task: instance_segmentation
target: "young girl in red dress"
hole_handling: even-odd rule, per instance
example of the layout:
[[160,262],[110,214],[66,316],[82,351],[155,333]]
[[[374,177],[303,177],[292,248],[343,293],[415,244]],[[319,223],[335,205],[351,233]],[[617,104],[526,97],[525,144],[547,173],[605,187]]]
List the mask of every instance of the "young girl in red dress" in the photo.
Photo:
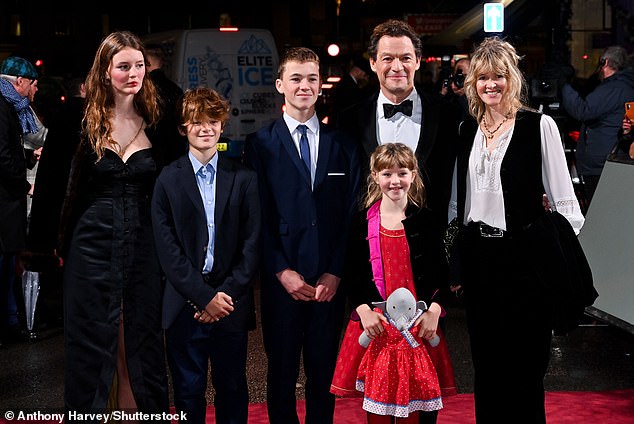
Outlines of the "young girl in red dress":
[[366,378],[369,370],[382,366],[375,360],[371,362],[369,356],[359,368],[365,350],[358,343],[358,337],[363,330],[373,340],[367,353],[378,358],[377,353],[370,353],[373,344],[391,348],[389,340],[395,340],[398,345],[403,336],[395,330],[398,338],[390,338],[391,328],[387,318],[372,307],[372,302],[384,301],[396,288],[407,287],[417,299],[425,301],[429,308],[416,319],[410,331],[429,348],[417,353],[421,360],[418,368],[405,361],[408,370],[416,370],[416,378],[427,383],[422,387],[411,387],[405,394],[389,388],[401,370],[391,370],[396,376],[373,381],[370,389],[368,380],[364,382],[364,408],[368,413],[368,423],[436,423],[438,409],[442,408],[440,389],[446,394],[455,394],[455,382],[444,337],[437,348],[429,347],[428,342],[439,333],[438,320],[444,312],[439,302],[441,298],[449,293],[448,270],[439,223],[435,223],[431,211],[425,207],[424,189],[416,157],[410,148],[400,142],[380,145],[371,156],[367,190],[364,202],[364,210],[355,216],[351,225],[347,264],[342,281],[353,309],[353,317],[346,331],[330,391],[340,396],[350,395],[350,376]]

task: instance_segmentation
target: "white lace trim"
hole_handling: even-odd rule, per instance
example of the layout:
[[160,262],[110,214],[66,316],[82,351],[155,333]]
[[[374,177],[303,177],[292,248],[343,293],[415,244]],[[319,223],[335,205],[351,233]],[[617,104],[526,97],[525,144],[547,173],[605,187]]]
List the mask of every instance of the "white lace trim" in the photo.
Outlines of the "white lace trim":
[[[386,416],[386,415],[405,418],[409,416],[409,414],[418,411],[434,411],[442,409],[443,405],[441,397],[428,400],[412,400],[406,405],[388,404],[375,401],[364,397],[363,408],[366,411],[374,414]],[[359,382],[357,382],[357,391],[358,387]]]

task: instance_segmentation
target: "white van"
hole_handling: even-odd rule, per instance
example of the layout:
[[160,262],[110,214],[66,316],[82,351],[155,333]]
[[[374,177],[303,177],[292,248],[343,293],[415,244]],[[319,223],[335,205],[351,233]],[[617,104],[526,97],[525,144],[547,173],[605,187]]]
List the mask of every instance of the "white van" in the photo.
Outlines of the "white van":
[[[165,58],[162,68],[166,74],[184,90],[201,86],[206,86],[214,89],[231,103],[231,117],[225,128],[223,135],[229,139],[224,154],[233,157],[241,157],[246,135],[255,131],[281,116],[283,98],[275,89],[275,82],[279,59],[275,43],[270,31],[263,29],[236,29],[232,27],[232,31],[217,29],[202,29],[180,30],[149,34],[142,38],[145,44],[161,45]],[[219,144],[219,150],[223,150],[225,146]]]

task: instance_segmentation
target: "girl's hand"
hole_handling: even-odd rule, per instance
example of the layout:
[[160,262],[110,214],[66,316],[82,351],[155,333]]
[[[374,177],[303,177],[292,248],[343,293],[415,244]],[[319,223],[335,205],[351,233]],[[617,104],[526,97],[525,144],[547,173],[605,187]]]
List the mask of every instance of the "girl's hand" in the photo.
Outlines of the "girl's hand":
[[418,319],[414,324],[420,326],[418,336],[426,340],[432,340],[436,335],[438,325],[438,321],[441,313],[441,307],[437,303],[433,302],[429,307]]
[[387,318],[382,314],[376,312],[370,309],[368,305],[360,305],[356,310],[360,318],[363,329],[370,339],[373,339],[380,336],[385,330],[383,323],[388,323]]

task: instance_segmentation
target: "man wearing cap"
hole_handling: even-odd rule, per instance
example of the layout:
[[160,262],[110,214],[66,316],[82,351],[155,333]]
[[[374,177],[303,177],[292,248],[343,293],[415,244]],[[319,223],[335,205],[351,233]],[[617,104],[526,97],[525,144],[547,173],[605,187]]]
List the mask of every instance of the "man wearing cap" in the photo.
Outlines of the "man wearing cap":
[[4,60],[0,66],[0,275],[0,341],[19,335],[19,326],[17,318],[16,304],[12,288],[15,280],[17,255],[25,248],[27,217],[27,194],[31,187],[26,177],[26,169],[34,166],[35,160],[32,156],[26,157],[23,142],[23,134],[38,132],[32,110],[29,106],[29,93],[37,83],[38,75],[33,65],[25,59],[14,56]]

